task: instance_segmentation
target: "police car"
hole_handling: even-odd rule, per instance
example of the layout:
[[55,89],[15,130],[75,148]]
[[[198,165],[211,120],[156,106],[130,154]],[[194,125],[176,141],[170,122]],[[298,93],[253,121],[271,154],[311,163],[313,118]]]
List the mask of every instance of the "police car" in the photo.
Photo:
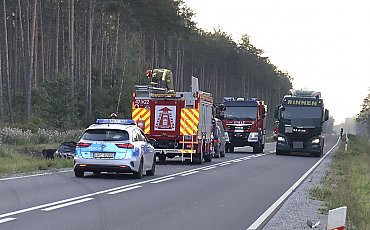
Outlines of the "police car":
[[136,126],[135,121],[122,119],[97,119],[96,124],[90,125],[84,132],[76,147],[74,162],[74,172],[76,177],[83,177],[85,172],[92,172],[98,175],[102,172],[129,173],[133,173],[134,177],[139,179],[143,176],[143,172],[150,176],[155,175],[156,160],[154,147],[148,141],[145,135],[140,128]]

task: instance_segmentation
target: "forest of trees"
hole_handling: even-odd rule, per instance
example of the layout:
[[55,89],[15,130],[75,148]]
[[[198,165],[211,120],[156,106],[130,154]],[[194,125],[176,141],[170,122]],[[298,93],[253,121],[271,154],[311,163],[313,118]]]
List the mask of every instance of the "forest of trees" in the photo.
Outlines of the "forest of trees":
[[364,99],[362,104],[362,108],[358,115],[357,114],[356,120],[358,124],[356,127],[356,132],[361,135],[365,136],[370,136],[370,90],[369,88],[369,93],[365,99]]
[[233,41],[231,36],[219,29],[212,32],[206,32],[198,28],[192,18],[194,13],[180,0],[2,0],[0,27],[3,31],[0,36],[0,72],[2,80],[0,84],[0,121],[2,125],[27,125],[36,127],[66,129],[85,126],[99,117],[105,117],[116,110],[120,117],[131,117],[131,97],[135,84],[149,83],[144,74],[147,68],[170,68],[174,74],[176,91],[189,90],[191,76],[199,77],[200,89],[212,93],[216,101],[221,101],[224,96],[247,97],[256,97],[266,102],[269,108],[269,126],[273,123],[272,112],[282,97],[292,86],[290,76],[273,65],[261,50],[252,45],[247,34],[238,42]]

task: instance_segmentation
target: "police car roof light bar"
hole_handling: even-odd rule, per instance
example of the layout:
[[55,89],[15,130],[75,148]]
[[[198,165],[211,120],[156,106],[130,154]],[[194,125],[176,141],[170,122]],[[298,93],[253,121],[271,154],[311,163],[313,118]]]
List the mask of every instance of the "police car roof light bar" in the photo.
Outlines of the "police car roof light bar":
[[136,122],[134,120],[130,119],[108,119],[100,118],[96,120],[96,124],[113,124],[130,125],[136,125]]

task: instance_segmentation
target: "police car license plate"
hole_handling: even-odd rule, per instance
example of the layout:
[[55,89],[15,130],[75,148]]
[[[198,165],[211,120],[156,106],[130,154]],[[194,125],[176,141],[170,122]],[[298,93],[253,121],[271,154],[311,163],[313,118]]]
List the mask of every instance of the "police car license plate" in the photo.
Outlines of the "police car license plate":
[[293,148],[298,149],[302,149],[303,147],[303,142],[293,142]]
[[94,158],[114,158],[114,153],[112,152],[98,152],[94,153]]

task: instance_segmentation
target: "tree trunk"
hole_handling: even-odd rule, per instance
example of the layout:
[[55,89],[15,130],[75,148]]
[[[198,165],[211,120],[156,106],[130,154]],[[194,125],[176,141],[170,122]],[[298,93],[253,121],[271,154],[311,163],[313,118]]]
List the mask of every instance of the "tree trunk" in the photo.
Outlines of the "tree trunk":
[[29,48],[30,52],[29,59],[29,64],[28,75],[26,85],[26,116],[27,120],[30,120],[32,114],[30,113],[32,112],[31,107],[31,100],[32,92],[31,94],[32,86],[33,73],[34,59],[34,51],[35,39],[36,27],[37,7],[37,0],[33,0],[33,10],[31,22],[30,35],[30,41]]
[[10,123],[13,123],[12,100],[11,91],[10,70],[9,61],[9,50],[8,39],[7,28],[6,9],[6,5],[5,0],[3,0],[3,11],[4,29],[5,49],[5,61],[6,67],[5,65],[6,70],[5,70],[7,86],[8,105],[9,109]]
[[74,66],[75,60],[74,35],[74,23],[74,0],[70,0],[69,4],[70,8],[69,15],[69,46],[70,50],[69,54],[70,58],[70,68],[71,86],[70,90],[72,101],[71,100],[72,106],[72,112],[71,116],[73,126],[77,123],[76,111],[75,106],[75,75]]
[[86,104],[86,122],[89,123],[91,119],[92,113],[92,99],[91,95],[92,89],[91,90],[92,84],[92,54],[92,44],[93,24],[93,20],[95,0],[91,0],[90,2],[89,0],[88,20],[87,41],[87,61],[86,78],[87,76],[86,85],[86,100],[85,98]]

